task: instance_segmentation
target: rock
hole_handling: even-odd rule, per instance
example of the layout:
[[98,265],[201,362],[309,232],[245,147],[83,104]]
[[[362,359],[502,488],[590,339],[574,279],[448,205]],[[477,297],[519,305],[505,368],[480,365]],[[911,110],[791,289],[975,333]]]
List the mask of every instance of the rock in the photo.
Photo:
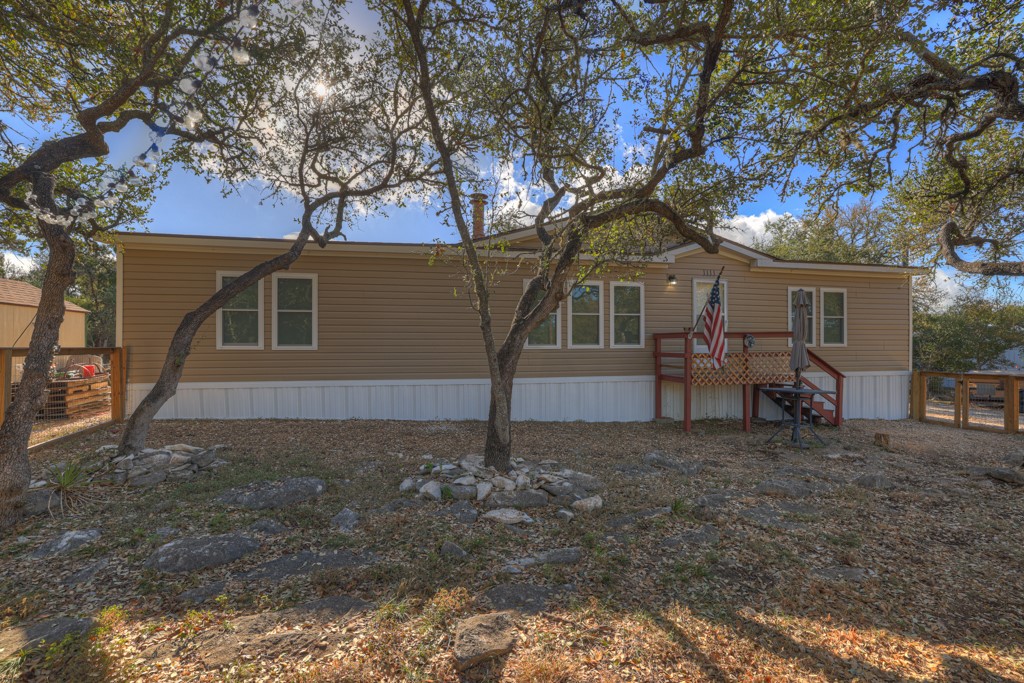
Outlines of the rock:
[[419,492],[420,488],[428,481],[421,477],[408,477],[403,480],[399,487],[399,493]]
[[268,535],[279,535],[287,532],[289,528],[278,521],[270,518],[263,518],[252,523],[249,528],[251,531]]
[[178,452],[172,453],[168,464],[170,468],[175,468],[185,464],[191,464],[192,460],[191,455]]
[[522,511],[510,508],[498,508],[500,509],[491,510],[485,513],[481,518],[485,520],[508,524],[532,523],[533,519],[528,515]]
[[618,516],[607,521],[607,526],[612,529],[617,529],[635,524],[642,520],[665,516],[671,513],[671,507],[658,507]]
[[591,497],[575,501],[571,505],[572,509],[579,513],[591,513],[600,509],[603,505],[603,500],[599,494]]
[[306,550],[294,553],[288,554],[261,564],[253,569],[239,575],[239,578],[250,580],[271,580],[276,581],[295,576],[307,575],[321,569],[348,569],[370,565],[378,560],[372,553],[356,553],[346,550],[318,553]]
[[447,490],[455,500],[466,501],[471,501],[476,499],[477,495],[477,489],[476,485],[463,485],[452,483],[442,488]]
[[128,475],[126,483],[130,486],[142,487],[147,486],[152,486],[160,483],[167,479],[168,473],[166,469],[159,469],[147,472],[144,468],[139,467],[132,470]]
[[1024,453],[1012,453],[1003,457],[1002,461],[1011,467],[1024,467]]
[[474,486],[478,483],[476,477],[471,474],[462,476],[456,479],[451,483],[462,486]]
[[567,509],[563,508],[556,511],[556,517],[561,520],[565,522],[570,522],[575,518],[575,514],[571,511]]
[[166,573],[185,573],[222,565],[232,562],[258,549],[260,544],[255,538],[244,534],[231,533],[211,536],[181,538],[170,542],[160,547],[147,559],[144,566]]
[[96,529],[69,531],[44,544],[31,553],[31,558],[38,559],[51,557],[69,552],[88,544],[100,538],[101,532]]
[[869,489],[886,490],[895,488],[895,484],[886,476],[879,472],[873,472],[860,475],[853,480],[853,484],[863,488]]
[[326,489],[326,484],[322,479],[311,477],[298,477],[275,481],[260,482],[241,488],[233,489],[220,496],[217,500],[222,503],[233,506],[256,510],[278,508],[294,505],[320,496]]
[[60,496],[54,491],[47,489],[38,489],[27,492],[25,500],[24,514],[28,516],[34,516],[46,513],[55,513],[61,511],[61,505]]
[[440,556],[449,557],[460,559],[467,557],[468,553],[458,545],[450,541],[445,541],[440,547],[439,552]]
[[814,575],[829,581],[838,581],[861,582],[867,579],[869,575],[868,569],[845,566],[837,566],[833,567],[813,570]]
[[570,505],[577,500],[589,497],[590,493],[584,488],[566,480],[558,480],[541,483],[541,489],[547,492],[553,496],[553,502],[560,505]]
[[165,469],[170,466],[172,455],[165,451],[157,451],[145,456],[135,458],[135,466],[138,467],[153,469]]
[[531,484],[530,478],[526,473],[521,473],[517,475],[515,482],[515,486],[516,490],[524,490],[529,488]]
[[591,475],[579,472],[569,469],[562,469],[557,474],[562,478],[582,488],[588,492],[598,491],[604,489],[604,484],[597,478]]
[[175,536],[178,532],[177,528],[171,527],[166,526],[164,527],[159,527],[153,531],[153,535],[159,539],[163,539]]
[[579,562],[582,558],[582,550],[578,547],[569,547],[538,552],[533,556],[538,564],[574,564]]
[[512,508],[521,509],[528,508],[543,507],[548,504],[548,494],[542,490],[530,489],[507,492],[504,491],[492,494],[487,501],[488,508]]
[[193,446],[186,444],[174,444],[172,445],[165,445],[162,450],[168,451],[172,453],[182,453],[190,455],[200,453],[204,451],[204,448]]
[[558,591],[549,587],[526,584],[500,584],[484,592],[484,596],[497,610],[513,610],[527,614],[534,614],[542,612],[546,609],[551,598],[555,596]]
[[217,448],[215,447],[192,455],[191,462],[200,468],[206,468],[212,465],[217,458]]
[[781,530],[790,531],[804,529],[806,525],[799,523],[783,521],[778,511],[766,506],[759,506],[740,511],[739,515],[760,525]]
[[704,463],[696,462],[682,461],[665,455],[659,452],[653,452],[646,454],[643,458],[643,463],[649,466],[672,470],[688,476],[695,476],[701,472],[705,467]]
[[711,524],[705,524],[699,529],[692,531],[685,532],[676,536],[668,538],[662,541],[660,545],[665,548],[673,549],[686,545],[717,545],[720,541],[720,534],[717,528]]
[[98,573],[109,565],[109,558],[101,558],[69,576],[63,581],[64,585],[72,586],[91,581]]
[[189,604],[199,604],[224,593],[226,586],[226,581],[221,580],[195,588],[187,590],[178,595],[178,599],[183,602]]
[[354,511],[346,507],[343,510],[333,517],[331,521],[337,530],[343,533],[352,533],[360,520],[359,515]]
[[[196,653],[206,667],[213,669],[224,667],[242,657],[261,659],[276,659],[282,655],[300,652],[314,654],[323,647],[327,639],[340,637],[335,629],[322,628],[328,623],[345,624],[360,613],[373,607],[371,603],[347,596],[332,596],[284,610],[239,617],[225,623],[223,628],[209,629],[196,637]],[[283,624],[295,626],[314,622],[317,627],[283,630],[278,627]]]
[[989,468],[985,474],[990,478],[998,481],[1015,485],[1024,485],[1024,474],[1015,469],[1001,468]]
[[785,479],[772,480],[770,479],[763,482],[756,487],[755,492],[760,494],[774,497],[797,498],[802,498],[810,495],[814,492],[812,488],[803,482]]
[[103,456],[111,456],[116,454],[119,448],[118,444],[107,444],[99,447],[95,450],[96,455]]
[[488,481],[483,481],[476,484],[476,500],[482,501],[488,498],[494,487],[492,483]]
[[442,509],[439,513],[440,514],[453,516],[459,522],[463,524],[472,524],[478,519],[478,513],[474,506],[467,501],[459,501]]
[[496,476],[491,481],[494,488],[500,491],[511,491],[515,489],[515,482],[503,476]]
[[419,493],[432,500],[439,501],[443,498],[442,486],[437,480],[430,480],[419,489]]
[[45,643],[50,644],[57,643],[70,635],[79,635],[87,632],[93,625],[92,619],[86,618],[58,617],[33,624],[19,626],[0,631],[0,660],[5,660],[15,656],[19,652],[33,649]]
[[513,615],[509,612],[496,612],[472,617],[458,622],[455,627],[454,640],[454,654],[456,661],[456,668],[461,672],[511,652],[516,642]]

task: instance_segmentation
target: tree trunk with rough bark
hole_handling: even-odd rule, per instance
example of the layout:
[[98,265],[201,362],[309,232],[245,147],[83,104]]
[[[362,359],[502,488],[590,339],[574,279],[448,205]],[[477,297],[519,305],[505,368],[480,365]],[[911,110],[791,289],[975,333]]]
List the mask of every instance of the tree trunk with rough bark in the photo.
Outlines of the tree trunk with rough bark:
[[163,405],[174,396],[183,373],[186,361],[191,351],[191,345],[202,324],[233,298],[252,285],[273,273],[288,268],[298,259],[309,240],[309,231],[302,229],[289,251],[257,265],[219,290],[201,305],[184,316],[171,340],[159,378],[147,395],[134,410],[128,420],[118,448],[119,455],[135,454],[143,449],[152,422]]
[[512,395],[514,373],[497,378],[492,378],[491,395],[484,455],[485,466],[496,468],[500,473],[510,470],[512,449],[511,415]]
[[0,529],[8,529],[22,517],[26,492],[30,483],[31,471],[28,453],[28,445],[35,416],[42,407],[45,400],[51,366],[65,312],[65,294],[74,281],[75,248],[70,238],[63,233],[47,238],[49,250],[46,274],[43,283],[30,344],[18,389],[0,427]]

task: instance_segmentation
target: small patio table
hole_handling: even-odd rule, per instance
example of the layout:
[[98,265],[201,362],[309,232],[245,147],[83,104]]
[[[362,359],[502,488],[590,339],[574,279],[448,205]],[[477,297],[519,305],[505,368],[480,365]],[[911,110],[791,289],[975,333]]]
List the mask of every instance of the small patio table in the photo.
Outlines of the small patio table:
[[827,390],[808,388],[810,387],[776,387],[771,389],[784,400],[789,401],[792,412],[792,420],[787,420],[784,412],[778,428],[766,442],[770,443],[788,426],[792,426],[791,444],[801,448],[809,447],[803,440],[801,430],[805,424],[821,445],[825,445],[825,441],[816,433],[811,416],[809,414],[806,424],[803,419],[803,409],[805,401],[810,408],[814,395],[834,394],[835,392]]

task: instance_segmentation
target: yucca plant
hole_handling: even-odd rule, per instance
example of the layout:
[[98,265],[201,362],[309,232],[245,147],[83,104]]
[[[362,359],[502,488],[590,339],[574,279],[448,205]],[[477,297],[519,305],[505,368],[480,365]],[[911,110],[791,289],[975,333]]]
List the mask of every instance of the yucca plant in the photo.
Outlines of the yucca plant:
[[90,477],[81,464],[76,462],[52,464],[48,470],[48,480],[58,497],[62,514],[72,514],[76,512],[85,504],[93,500],[95,496],[89,491]]

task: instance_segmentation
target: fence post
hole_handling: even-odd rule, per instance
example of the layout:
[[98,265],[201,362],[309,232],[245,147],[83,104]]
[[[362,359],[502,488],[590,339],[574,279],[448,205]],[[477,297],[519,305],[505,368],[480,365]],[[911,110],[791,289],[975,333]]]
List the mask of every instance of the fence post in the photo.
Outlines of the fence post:
[[118,422],[124,420],[125,416],[125,355],[123,347],[118,347],[111,352],[111,420]]
[[921,421],[923,417],[921,409],[921,403],[920,399],[922,390],[922,373],[918,370],[913,370],[912,375],[910,397],[910,415],[912,420]]
[[1008,377],[1003,380],[1004,398],[1004,430],[1008,433],[1013,434],[1018,432],[1019,416],[1019,404],[1018,381],[1016,377]]
[[13,354],[11,349],[0,349],[0,424],[3,424],[7,408],[10,404],[11,400],[11,388],[13,373]]

